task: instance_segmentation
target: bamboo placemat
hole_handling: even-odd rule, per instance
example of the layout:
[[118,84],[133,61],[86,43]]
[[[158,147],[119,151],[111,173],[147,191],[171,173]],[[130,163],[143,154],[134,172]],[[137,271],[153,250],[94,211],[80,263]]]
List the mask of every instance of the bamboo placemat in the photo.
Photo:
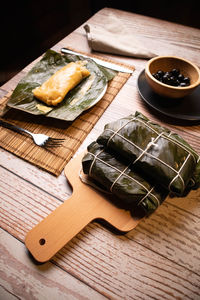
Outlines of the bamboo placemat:
[[[42,116],[35,116],[15,109],[11,109],[5,114],[4,119],[36,133],[43,133],[53,137],[61,138],[65,138],[65,141],[61,147],[51,149],[50,151],[37,146],[33,143],[32,139],[24,135],[10,131],[11,130],[0,127],[0,146],[5,149],[23,159],[51,173],[56,176],[60,175],[63,169],[82,143],[101,116],[131,75],[127,73],[119,73],[109,82],[106,93],[102,99],[92,108],[82,114],[72,122],[68,122],[52,119]],[[11,92],[0,100],[0,112],[3,110],[12,92]],[[126,66],[134,70],[134,67],[119,63],[119,65]],[[116,63],[114,61],[106,59],[108,61]]]

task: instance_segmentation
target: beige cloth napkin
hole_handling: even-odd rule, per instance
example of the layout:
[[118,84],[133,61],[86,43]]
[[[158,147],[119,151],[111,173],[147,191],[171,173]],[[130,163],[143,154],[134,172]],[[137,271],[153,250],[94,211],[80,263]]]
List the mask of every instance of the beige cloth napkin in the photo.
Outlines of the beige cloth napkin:
[[148,39],[143,36],[135,35],[134,32],[125,26],[122,21],[113,14],[109,14],[106,19],[105,23],[103,22],[102,26],[98,26],[86,24],[84,27],[87,37],[90,48],[95,51],[100,51],[100,52],[116,54],[121,55],[142,58],[151,58],[157,55],[156,53],[150,51],[145,45],[145,40]]

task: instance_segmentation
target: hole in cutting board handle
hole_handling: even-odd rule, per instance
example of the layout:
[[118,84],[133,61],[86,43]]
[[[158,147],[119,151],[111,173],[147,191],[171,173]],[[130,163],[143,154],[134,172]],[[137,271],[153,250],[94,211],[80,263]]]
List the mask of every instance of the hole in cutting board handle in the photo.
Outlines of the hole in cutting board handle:
[[43,238],[42,237],[39,241],[39,243],[41,246],[45,244],[46,242],[47,241]]

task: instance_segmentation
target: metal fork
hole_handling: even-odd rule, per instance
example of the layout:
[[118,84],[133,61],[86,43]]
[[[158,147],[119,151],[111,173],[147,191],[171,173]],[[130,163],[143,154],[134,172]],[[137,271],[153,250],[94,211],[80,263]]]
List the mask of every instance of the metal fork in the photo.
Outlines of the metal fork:
[[23,133],[27,134],[32,137],[33,140],[35,144],[41,147],[47,148],[58,147],[62,145],[62,142],[66,139],[53,138],[48,136],[44,134],[35,134],[27,130],[16,125],[11,124],[6,122],[2,120],[0,120],[0,125],[4,127],[19,133]]

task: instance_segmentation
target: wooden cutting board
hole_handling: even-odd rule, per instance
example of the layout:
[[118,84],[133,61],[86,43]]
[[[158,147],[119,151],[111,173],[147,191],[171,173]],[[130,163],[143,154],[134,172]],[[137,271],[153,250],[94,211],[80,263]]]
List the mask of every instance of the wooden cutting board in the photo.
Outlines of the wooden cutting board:
[[106,196],[81,181],[79,176],[83,154],[79,155],[68,163],[65,168],[65,174],[73,189],[72,196],[32,229],[28,233],[25,239],[25,245],[36,260],[40,262],[46,262],[52,257],[69,241],[84,228],[87,224],[96,219],[102,219],[106,221],[117,229],[123,232],[127,232],[136,227],[140,220],[132,218],[129,212],[118,208],[107,200],[106,201]]

